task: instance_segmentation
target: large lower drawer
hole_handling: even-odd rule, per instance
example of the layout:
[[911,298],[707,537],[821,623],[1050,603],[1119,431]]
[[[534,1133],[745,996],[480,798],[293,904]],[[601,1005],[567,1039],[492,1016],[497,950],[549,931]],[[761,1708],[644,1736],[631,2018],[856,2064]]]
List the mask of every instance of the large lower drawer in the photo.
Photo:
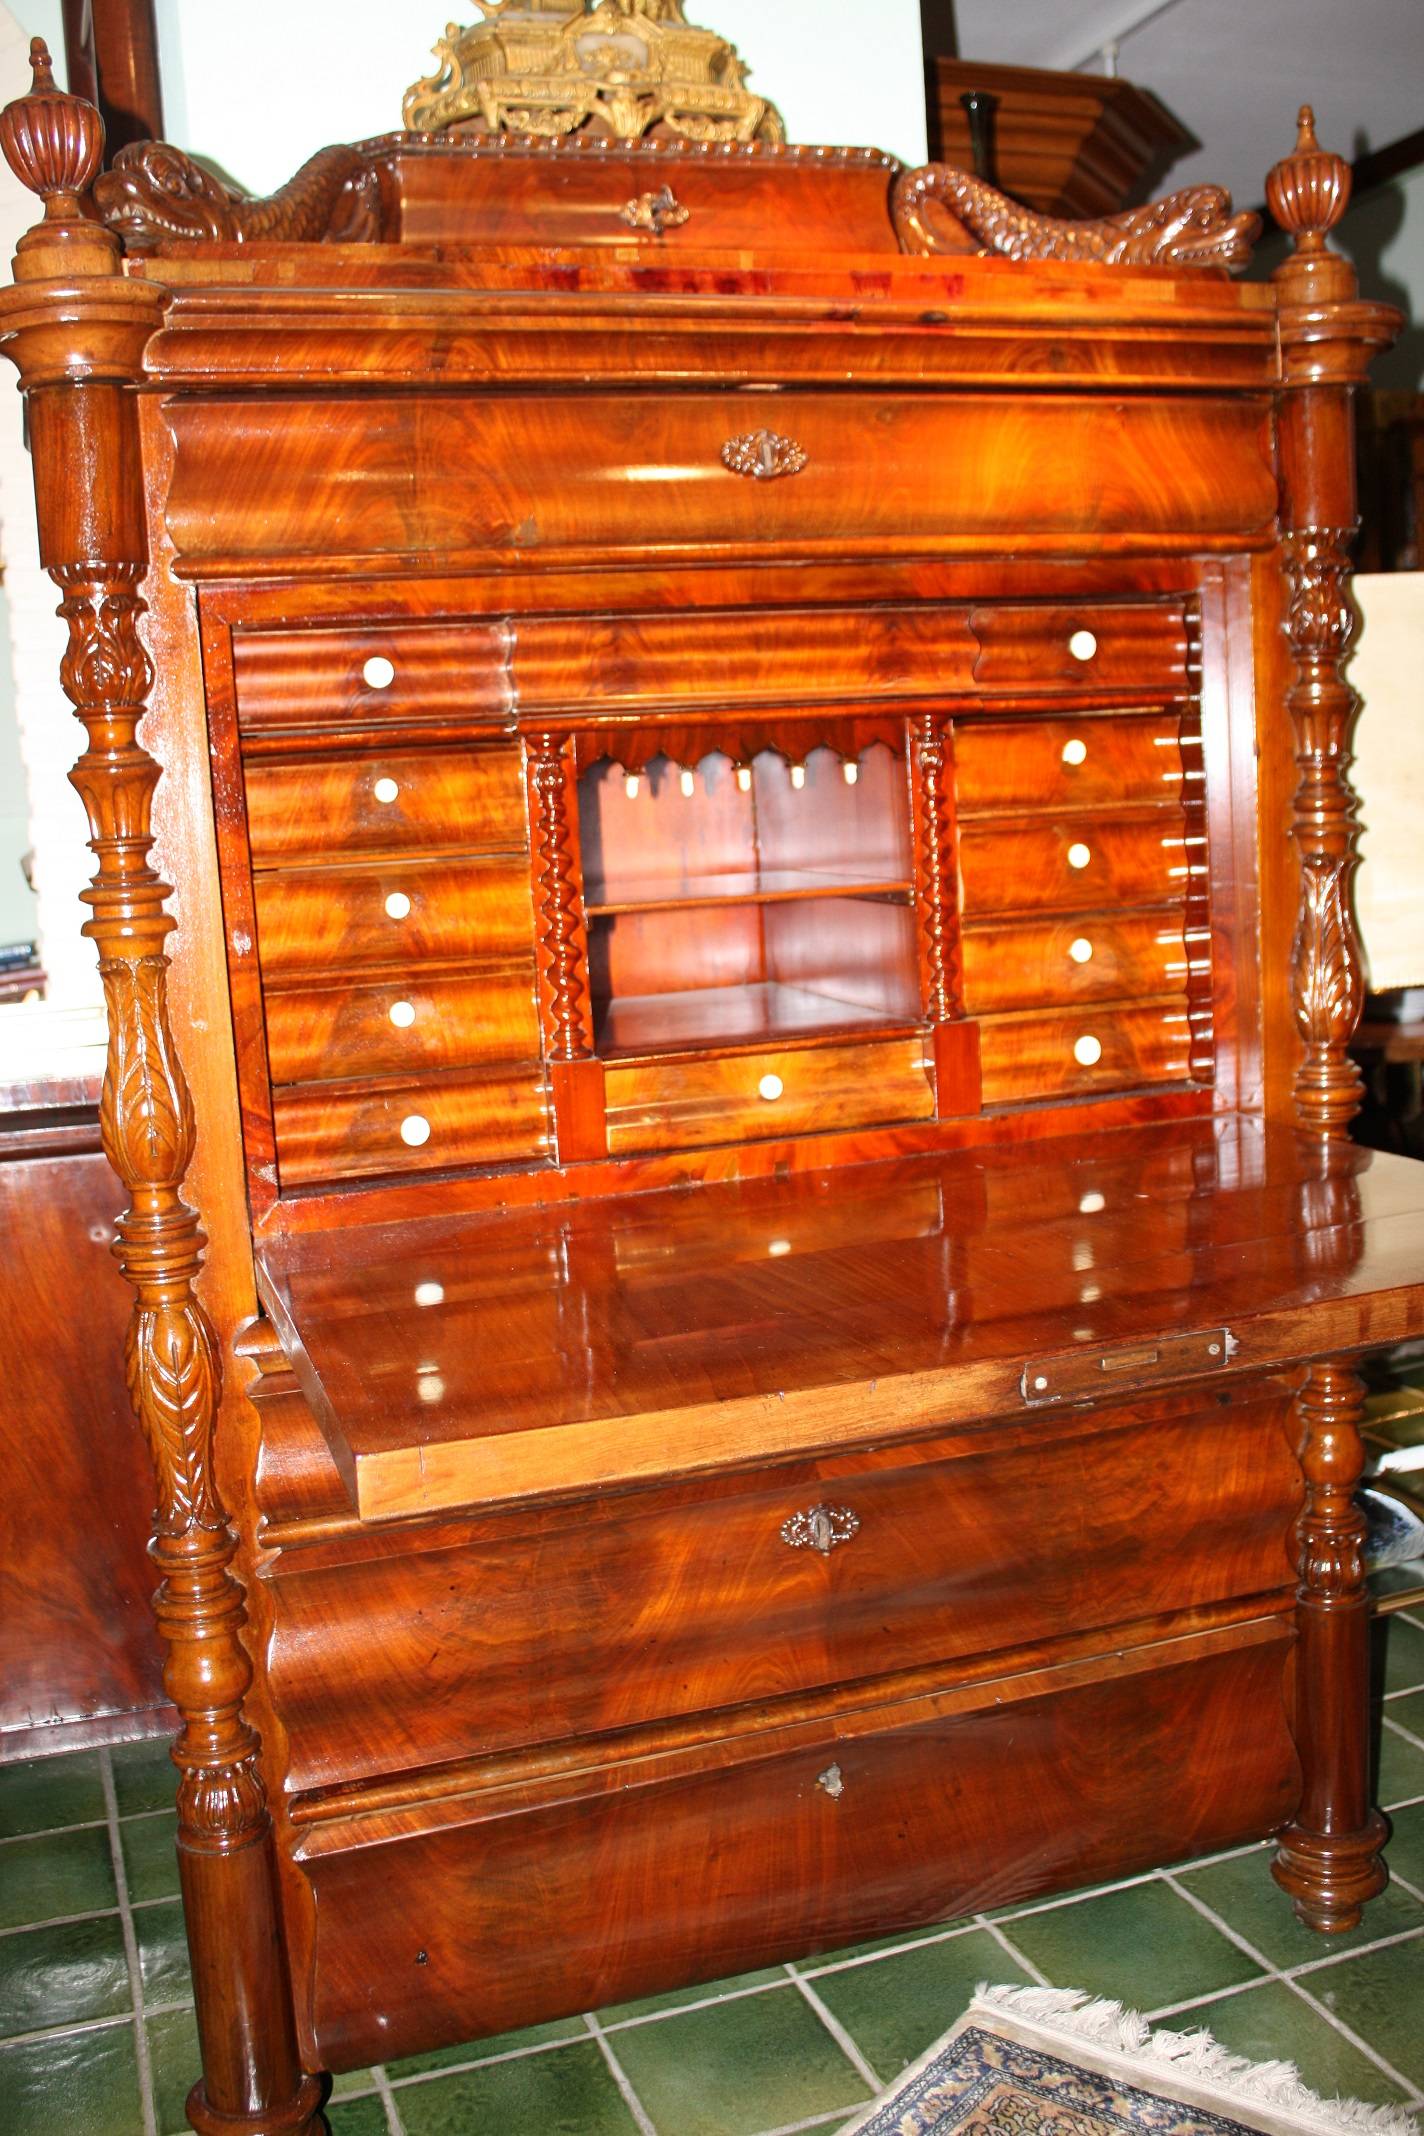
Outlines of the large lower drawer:
[[1081,1419],[1044,1420],[951,1458],[935,1445],[840,1457],[658,1494],[492,1518],[482,1539],[415,1552],[399,1534],[352,1539],[303,1572],[299,1554],[275,1577],[270,1679],[288,1737],[293,1785],[304,1788],[571,1735],[593,1734],[822,1687],[1285,1587],[1300,1482],[1283,1427],[1286,1393],[1256,1388],[1183,1395],[1118,1408],[1109,1428],[1085,1429]]
[[689,1059],[608,1067],[604,1078],[609,1149],[611,1156],[930,1119],[935,1099],[926,1068],[923,1040],[911,1038],[774,1050],[702,1060]]
[[342,1823],[307,1825],[299,1861],[315,1905],[315,1951],[296,2001],[309,2066],[343,2070],[847,1944],[874,1933],[993,1908],[1074,1884],[1105,1879],[1264,1836],[1292,1814],[1299,1786],[1283,1696],[1290,1621],[1277,1616],[1058,1672],[1042,1670],[875,1710],[855,1704],[747,1743],[715,1743],[462,1795],[451,1791]]

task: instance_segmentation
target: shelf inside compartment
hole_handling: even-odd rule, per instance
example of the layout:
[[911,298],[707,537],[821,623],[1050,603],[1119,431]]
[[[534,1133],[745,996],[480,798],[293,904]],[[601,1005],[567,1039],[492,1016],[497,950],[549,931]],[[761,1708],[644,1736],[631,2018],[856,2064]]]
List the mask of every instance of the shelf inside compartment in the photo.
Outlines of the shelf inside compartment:
[[879,744],[848,764],[829,745],[812,748],[799,766],[768,750],[741,767],[713,751],[690,770],[659,757],[635,776],[607,760],[590,768],[580,780],[580,824],[589,973],[597,1051],[605,1057],[710,1049],[844,1033],[914,1028],[922,1021],[915,922],[913,847],[906,766]]
[[614,999],[605,1004],[599,1028],[598,1052],[606,1059],[670,1052],[714,1050],[726,1046],[774,1044],[840,1033],[875,1034],[917,1026],[918,1009],[897,1016],[802,986],[764,981],[728,987],[712,987]]

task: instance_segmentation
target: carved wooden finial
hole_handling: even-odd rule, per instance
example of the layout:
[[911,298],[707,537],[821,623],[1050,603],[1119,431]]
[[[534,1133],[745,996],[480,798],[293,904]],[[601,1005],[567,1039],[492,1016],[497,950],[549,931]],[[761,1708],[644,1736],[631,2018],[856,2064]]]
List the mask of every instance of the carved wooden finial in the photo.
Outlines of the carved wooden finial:
[[112,273],[118,255],[114,241],[85,215],[81,202],[101,167],[105,139],[103,121],[93,104],[56,88],[49,51],[43,39],[35,37],[30,46],[32,89],[0,110],[0,150],[21,184],[44,199],[45,219],[20,239],[14,263],[17,282],[80,274]]
[[1266,182],[1266,197],[1271,212],[1278,224],[1295,238],[1297,252],[1318,253],[1327,250],[1326,235],[1343,217],[1350,198],[1352,171],[1346,159],[1322,150],[1316,135],[1313,108],[1305,104],[1299,111],[1297,140],[1294,150],[1271,169]]

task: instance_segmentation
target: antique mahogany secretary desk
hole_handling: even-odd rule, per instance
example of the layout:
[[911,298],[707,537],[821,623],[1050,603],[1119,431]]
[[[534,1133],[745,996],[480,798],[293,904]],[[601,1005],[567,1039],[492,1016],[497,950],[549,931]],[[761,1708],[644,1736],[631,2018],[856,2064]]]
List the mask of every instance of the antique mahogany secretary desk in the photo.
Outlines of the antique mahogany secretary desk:
[[105,1143],[131,1198],[116,1252],[137,1293],[128,1376],[158,1473],[159,1618],[179,1736],[180,1855],[205,2059],[193,2125],[253,2135],[318,2127],[319,2075],[1275,1832],[1278,1880],[1315,1927],[1344,1929],[1384,1880],[1367,1770],[1356,1361],[1423,1324],[1424,1173],[1348,1144],[1361,963],[1350,914],[1349,393],[1393,325],[1327,244],[1349,177],[1308,124],[1269,184],[1295,250],[1271,286],[1233,283],[1253,222],[1208,188],[1098,224],[1048,224],[952,170],[904,173],[878,153],[787,149],[723,43],[662,4],[518,6],[448,40],[400,135],[324,152],[270,201],[241,200],[170,148],[138,145],[102,175],[96,115],[47,79],[0,118],[8,159],[45,202],[0,319],[27,398],[43,547],[71,633],[61,680],[89,736],[76,773],[99,863],[89,903],[112,1018]]

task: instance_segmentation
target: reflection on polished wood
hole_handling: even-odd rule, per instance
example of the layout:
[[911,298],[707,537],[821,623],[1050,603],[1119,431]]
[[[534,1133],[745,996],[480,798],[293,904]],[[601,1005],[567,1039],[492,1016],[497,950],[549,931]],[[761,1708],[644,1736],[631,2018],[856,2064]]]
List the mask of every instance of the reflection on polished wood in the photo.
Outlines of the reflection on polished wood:
[[1210,192],[1065,231],[944,172],[904,177],[873,152],[402,137],[324,152],[269,202],[244,201],[162,144],[98,169],[97,121],[39,70],[0,140],[48,213],[23,242],[0,330],[28,398],[43,551],[71,629],[62,682],[90,737],[77,774],[100,866],[90,898],[111,1015],[105,1142],[130,1194],[120,1258],[139,1298],[127,1375],[159,1477],[160,1626],[183,1728],[180,1843],[204,2070],[189,2117],[208,2136],[317,2136],[317,2076],[1279,1833],[1279,1879],[1317,1929],[1351,1927],[1382,1876],[1368,1791],[1357,1362],[1424,1325],[1424,1174],[1343,1141],[1357,984],[1343,586],[1352,503],[1348,395],[1393,325],[1327,245],[1343,180],[1307,130],[1270,185],[1297,248],[1272,285],[1228,280],[1251,223]]

